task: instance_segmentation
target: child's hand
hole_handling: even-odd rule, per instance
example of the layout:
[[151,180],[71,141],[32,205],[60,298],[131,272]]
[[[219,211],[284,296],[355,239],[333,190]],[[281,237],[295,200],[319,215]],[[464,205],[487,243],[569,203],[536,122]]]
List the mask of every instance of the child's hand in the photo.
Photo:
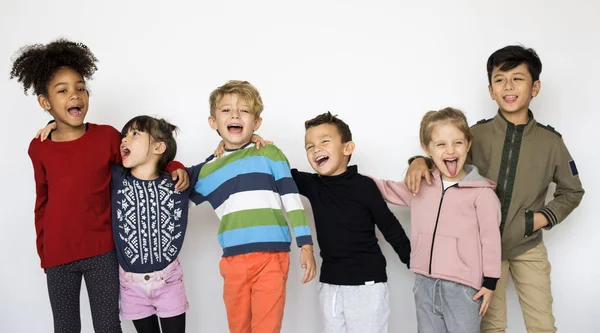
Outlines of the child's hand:
[[216,158],[219,158],[224,154],[225,150],[225,144],[223,140],[221,140],[221,141],[216,149],[213,154]]
[[186,169],[177,169],[177,170],[171,173],[172,179],[174,181],[178,180],[175,186],[175,190],[179,191],[181,192],[186,190],[189,186],[189,175]]
[[305,269],[305,273],[303,278],[301,282],[304,283],[310,282],[315,277],[316,273],[316,264],[315,259],[313,253],[313,249],[312,245],[305,245],[301,247],[300,259],[301,267]]
[[35,138],[40,138],[41,143],[42,142],[46,139],[47,139],[51,132],[56,129],[56,122],[52,122],[45,127],[39,130],[36,135]]
[[486,313],[490,302],[493,295],[493,291],[488,289],[484,287],[483,286],[480,290],[473,298],[474,301],[482,297],[483,297],[483,300],[480,308],[479,315],[479,316],[483,317]]
[[415,195],[418,193],[422,178],[425,178],[427,184],[432,185],[431,177],[431,173],[424,158],[416,158],[410,165],[406,173],[404,181],[405,184],[411,192]]
[[256,149],[260,149],[261,144],[264,148],[267,144],[273,144],[273,142],[271,141],[264,140],[262,137],[256,134],[253,134],[251,138],[251,142],[255,143]]

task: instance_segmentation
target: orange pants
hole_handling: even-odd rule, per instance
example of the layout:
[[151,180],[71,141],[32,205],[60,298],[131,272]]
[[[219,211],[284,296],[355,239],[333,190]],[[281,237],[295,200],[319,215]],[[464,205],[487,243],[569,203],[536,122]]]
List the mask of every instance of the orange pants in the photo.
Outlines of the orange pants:
[[224,279],[224,290],[223,294],[228,320],[229,328],[231,333],[279,333],[281,329],[286,295],[286,284],[289,268],[289,252],[258,252],[227,257],[223,257],[220,262],[220,272]]

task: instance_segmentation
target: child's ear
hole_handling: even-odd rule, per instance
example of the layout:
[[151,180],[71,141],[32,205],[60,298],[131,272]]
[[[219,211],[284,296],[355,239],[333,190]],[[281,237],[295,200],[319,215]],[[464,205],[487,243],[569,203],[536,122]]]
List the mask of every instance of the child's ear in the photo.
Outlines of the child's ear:
[[161,155],[162,153],[163,155],[166,150],[166,144],[163,142],[156,142],[154,148],[154,154]]
[[38,102],[41,107],[46,111],[48,112],[51,110],[51,106],[48,100],[45,95],[40,94],[39,96],[38,94]]
[[431,156],[429,149],[427,145],[422,145],[422,148],[428,156]]
[[262,119],[261,117],[257,117],[259,118],[255,119],[254,124],[253,131],[257,131],[260,127],[262,123]]
[[353,141],[349,141],[344,144],[344,153],[343,151],[344,156],[350,156],[353,152],[355,149],[355,144]]
[[214,130],[216,130],[218,129],[217,125],[216,118],[212,116],[209,116],[208,119],[209,126]]
[[541,82],[542,81],[538,80],[533,83],[532,92],[532,98],[537,96],[541,88]]
[[493,93],[493,89],[491,85],[488,85],[488,89],[490,96],[493,99],[491,100],[495,100],[494,94]]

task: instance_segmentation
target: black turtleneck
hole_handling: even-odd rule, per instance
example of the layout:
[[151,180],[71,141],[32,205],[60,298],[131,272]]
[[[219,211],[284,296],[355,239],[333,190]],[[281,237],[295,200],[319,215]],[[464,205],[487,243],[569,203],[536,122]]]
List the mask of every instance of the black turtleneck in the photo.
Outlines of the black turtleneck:
[[387,282],[386,260],[378,244],[375,231],[375,224],[394,249],[402,262],[408,265],[410,254],[410,242],[398,221],[389,209],[375,183],[369,178],[358,173],[356,166],[349,166],[346,172],[336,176],[321,176],[292,169],[292,175],[301,194],[309,199],[313,210],[322,263],[320,282],[338,285],[361,285],[372,282]]

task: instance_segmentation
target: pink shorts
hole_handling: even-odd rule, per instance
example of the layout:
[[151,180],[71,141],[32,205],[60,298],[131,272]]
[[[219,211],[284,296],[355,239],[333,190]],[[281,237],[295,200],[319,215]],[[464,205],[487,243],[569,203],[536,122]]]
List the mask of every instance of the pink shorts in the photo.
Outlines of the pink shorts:
[[136,320],[145,318],[155,314],[161,318],[165,318],[177,316],[188,311],[189,305],[185,293],[185,289],[183,281],[183,272],[177,259],[163,270],[150,273],[135,273],[125,272],[121,267],[119,268],[120,288],[120,312],[123,319],[128,320]]

